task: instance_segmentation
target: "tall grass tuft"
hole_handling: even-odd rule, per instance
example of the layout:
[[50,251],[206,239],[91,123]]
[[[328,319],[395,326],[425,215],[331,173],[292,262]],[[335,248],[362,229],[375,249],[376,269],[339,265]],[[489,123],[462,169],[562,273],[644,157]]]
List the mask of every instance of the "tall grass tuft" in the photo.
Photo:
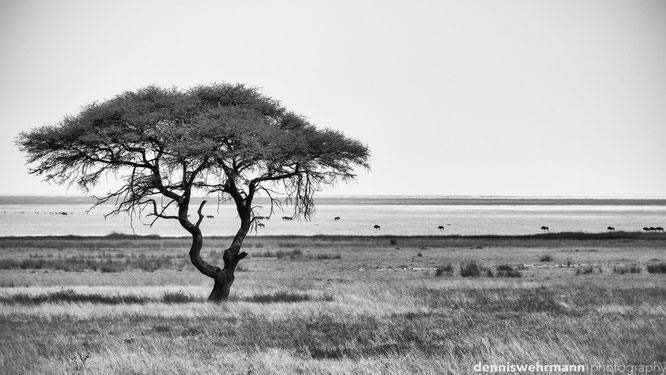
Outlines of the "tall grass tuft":
[[549,254],[539,255],[539,260],[542,262],[550,262],[554,260],[554,258]]
[[333,297],[329,295],[324,295],[321,297],[314,297],[306,293],[297,293],[286,291],[276,291],[278,292],[263,294],[257,294],[250,297],[244,298],[244,301],[262,303],[291,303],[311,301],[324,301],[329,302],[333,300]]
[[162,302],[170,304],[176,304],[193,302],[198,300],[197,298],[182,291],[177,291],[173,292],[165,292],[162,298]]
[[0,302],[8,304],[32,304],[55,303],[83,303],[106,304],[114,305],[121,304],[144,304],[152,301],[148,297],[129,295],[112,295],[90,294],[78,294],[69,288],[61,291],[36,295],[27,294],[21,293],[10,296],[4,296],[0,297]]

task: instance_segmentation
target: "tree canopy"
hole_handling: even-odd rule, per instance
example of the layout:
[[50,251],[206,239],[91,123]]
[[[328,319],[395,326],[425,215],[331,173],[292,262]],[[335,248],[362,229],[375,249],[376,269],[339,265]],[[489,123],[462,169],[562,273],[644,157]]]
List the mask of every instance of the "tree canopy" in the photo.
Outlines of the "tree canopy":
[[[257,89],[240,84],[216,84],[196,87],[188,90],[168,89],[152,86],[122,94],[110,100],[85,106],[78,115],[65,117],[59,124],[39,128],[19,135],[17,144],[27,155],[27,161],[35,166],[29,171],[59,184],[76,183],[85,191],[96,185],[107,172],[124,179],[123,187],[103,198],[104,202],[118,199],[117,210],[131,212],[148,204],[153,208],[151,199],[161,195],[175,202],[198,191],[205,193],[220,192],[247,197],[261,190],[272,197],[274,191],[292,197],[298,214],[309,215],[312,211],[312,194],[323,184],[332,183],[337,177],[346,180],[354,177],[354,167],[368,167],[368,150],[366,146],[334,130],[318,129],[305,118],[287,110],[277,101],[260,94]],[[150,214],[159,218],[164,212],[159,210]]]
[[[334,130],[317,128],[304,117],[285,109],[279,101],[263,95],[256,89],[242,84],[212,84],[185,90],[153,86],[126,92],[111,99],[83,107],[79,114],[65,117],[58,123],[23,132],[17,138],[18,147],[26,154],[31,173],[59,184],[76,184],[85,191],[89,191],[104,176],[110,174],[123,181],[122,187],[98,198],[96,204],[114,203],[113,213],[143,214],[154,219],[175,219],[194,236],[200,236],[199,226],[204,218],[199,207],[197,220],[192,223],[188,217],[189,203],[193,194],[219,194],[234,201],[241,220],[241,226],[234,241],[237,245],[236,258],[243,238],[256,218],[252,209],[252,201],[256,194],[265,194],[271,200],[271,210],[282,202],[279,197],[288,197],[295,208],[294,214],[308,218],[313,212],[313,194],[326,184],[354,178],[356,167],[368,168],[369,151],[365,145]],[[205,274],[213,274],[215,270],[193,259],[193,263]]]

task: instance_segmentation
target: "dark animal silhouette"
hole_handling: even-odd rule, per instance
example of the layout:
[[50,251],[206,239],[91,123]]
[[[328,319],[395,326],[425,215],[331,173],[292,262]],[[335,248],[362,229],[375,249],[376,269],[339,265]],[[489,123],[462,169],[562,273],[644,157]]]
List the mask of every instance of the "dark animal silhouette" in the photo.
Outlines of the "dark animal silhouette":
[[649,226],[648,231],[655,231],[658,229],[655,227],[650,227]]
[[283,215],[282,220],[289,221],[293,220],[293,218],[288,216],[284,216]]
[[439,231],[440,230],[444,230],[444,226],[440,226],[442,225],[438,226]]
[[265,226],[265,224],[259,223],[256,225],[261,228],[264,228]]
[[216,217],[213,215],[206,215],[206,218],[212,219]]
[[545,231],[549,231],[549,227],[545,226],[543,226],[542,225],[541,230]]
[[659,231],[663,232],[664,230],[664,228],[662,227],[657,227],[656,226],[655,231]]
[[645,231],[649,231],[649,228],[647,227],[643,227],[644,232]]
[[340,217],[336,217],[335,216],[334,221],[339,221],[340,219]]
[[607,229],[609,231],[615,231],[615,228],[611,226],[608,226]]
[[381,229],[380,225],[374,225],[374,229],[376,230],[380,230]]

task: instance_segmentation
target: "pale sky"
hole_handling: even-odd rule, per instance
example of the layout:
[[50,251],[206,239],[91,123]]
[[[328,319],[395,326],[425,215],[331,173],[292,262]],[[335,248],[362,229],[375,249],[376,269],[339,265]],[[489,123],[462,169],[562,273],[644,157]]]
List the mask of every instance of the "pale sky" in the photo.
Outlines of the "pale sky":
[[83,105],[151,84],[183,87],[216,82],[242,82],[256,87],[319,126],[338,129],[370,146],[372,171],[359,170],[358,181],[326,190],[325,195],[466,195],[616,197],[666,197],[666,1],[621,0],[483,1],[182,1],[0,0],[0,158],[4,175],[0,194],[81,194],[74,188],[51,186],[30,175],[13,140],[20,131],[59,121],[64,115],[76,113]]

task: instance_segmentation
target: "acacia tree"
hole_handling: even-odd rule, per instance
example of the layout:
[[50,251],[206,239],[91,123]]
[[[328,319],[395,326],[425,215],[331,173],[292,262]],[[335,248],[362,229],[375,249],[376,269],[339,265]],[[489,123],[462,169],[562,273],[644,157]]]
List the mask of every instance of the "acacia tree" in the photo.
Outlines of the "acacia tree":
[[[248,254],[241,250],[244,238],[258,220],[251,202],[260,193],[270,199],[270,213],[286,198],[294,207],[294,215],[308,219],[314,210],[313,196],[323,185],[355,178],[354,167],[368,167],[369,152],[365,145],[334,130],[316,128],[305,118],[287,110],[278,101],[260,94],[257,89],[240,84],[213,84],[184,90],[152,86],[124,93],[112,99],[86,106],[76,116],[67,116],[58,123],[21,133],[15,141],[32,166],[28,172],[58,184],[76,184],[87,193],[105,176],[110,174],[123,183],[120,188],[96,199],[95,206],[107,203],[113,204],[112,214],[126,214],[150,218],[148,225],[158,220],[176,220],[193,237],[189,253],[192,264],[203,274],[215,280],[209,300],[220,301],[228,298],[236,266]],[[201,258],[203,238],[200,226],[205,217],[202,212],[205,200],[198,206],[194,222],[188,215],[193,194],[214,195],[233,201],[241,223],[229,247],[224,251],[222,268]]]

